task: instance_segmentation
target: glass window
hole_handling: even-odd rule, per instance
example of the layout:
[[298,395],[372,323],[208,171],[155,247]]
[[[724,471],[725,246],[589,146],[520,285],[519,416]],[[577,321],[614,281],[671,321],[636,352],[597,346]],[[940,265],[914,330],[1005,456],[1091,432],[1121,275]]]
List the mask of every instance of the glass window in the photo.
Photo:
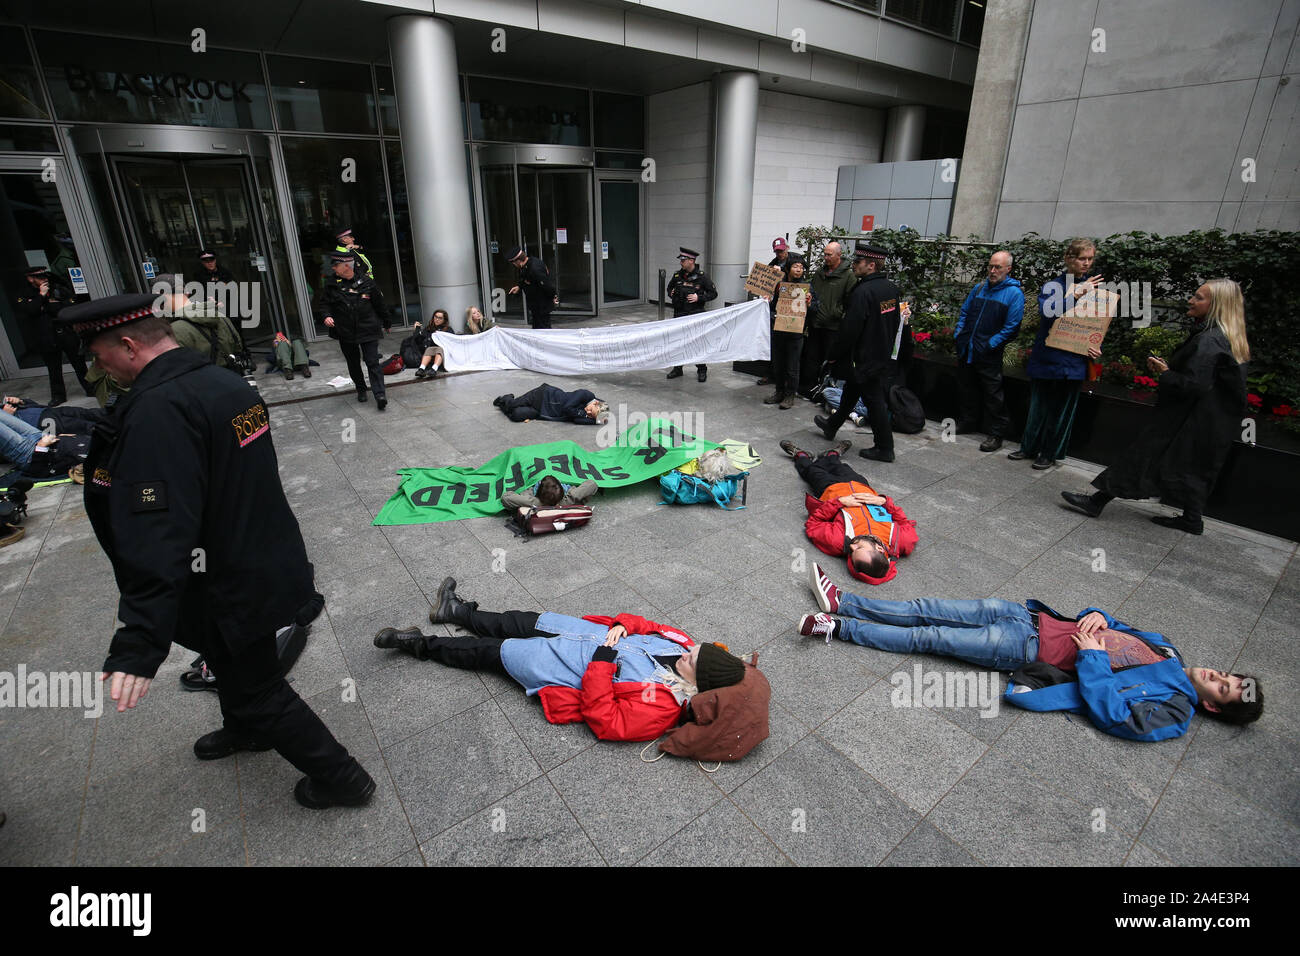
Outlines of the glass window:
[[386,134],[398,134],[399,128],[394,81],[391,68],[384,66],[376,66],[375,73],[377,81],[382,131]]
[[595,146],[619,149],[634,149],[639,150],[644,148],[644,110],[643,97],[601,92],[594,92]]
[[471,132],[475,140],[530,143],[552,145],[590,146],[588,93],[584,90],[470,76],[469,83]]
[[0,151],[58,153],[59,149],[53,127],[0,124]]
[[31,60],[25,35],[21,27],[4,25],[0,30],[0,73],[4,78],[0,85],[0,116],[23,118],[48,119],[49,115],[40,89],[36,70]]
[[258,55],[210,48],[204,53],[193,53],[188,45],[115,38],[107,43],[102,37],[35,31],[34,36],[56,115],[63,121],[169,124],[209,127],[267,129],[270,125],[270,112]]
[[273,55],[267,55],[267,61],[276,118],[281,129],[302,132],[372,133],[377,131],[375,100],[369,65]]
[[641,152],[631,153],[626,153],[599,151],[596,154],[596,164],[599,168],[614,169],[641,169],[644,157]]
[[873,12],[878,12],[880,0],[841,0],[841,2]]
[[985,3],[980,0],[966,0],[962,8],[962,20],[960,28],[960,42],[979,45],[982,35],[982,29],[984,21]]
[[[405,175],[400,142],[386,141],[384,145],[389,175],[389,186],[393,207],[393,221],[398,242],[397,256],[400,267],[405,297],[404,303],[394,302],[395,312],[399,315],[405,312],[407,324],[421,320],[419,289],[414,258]],[[400,324],[395,314],[394,323]]]
[[886,17],[903,21],[949,36],[956,36],[959,0],[886,0],[884,13]]
[[[304,272],[314,304],[323,277],[330,273],[329,254],[337,247],[336,233],[351,227],[389,308],[399,306],[397,271],[389,224],[389,214],[379,141],[337,140],[285,136],[280,139],[291,189],[299,248],[304,264]],[[356,160],[356,182],[343,183],[339,174],[344,158]],[[317,334],[325,335],[323,324],[316,323]],[[397,308],[394,323],[401,318],[401,309]]]

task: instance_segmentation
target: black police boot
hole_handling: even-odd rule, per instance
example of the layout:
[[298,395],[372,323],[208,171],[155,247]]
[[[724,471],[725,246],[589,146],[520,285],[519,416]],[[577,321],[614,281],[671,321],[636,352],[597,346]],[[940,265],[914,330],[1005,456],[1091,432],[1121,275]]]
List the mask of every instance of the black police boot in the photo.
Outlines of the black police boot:
[[702,383],[707,381],[707,366],[697,366],[697,380]]
[[437,595],[428,615],[431,623],[449,623],[468,628],[468,615],[470,611],[477,610],[477,602],[465,602],[455,594],[456,582],[453,577],[447,577],[441,582]]
[[425,659],[425,636],[417,626],[399,630],[390,627],[384,628],[377,632],[373,640],[374,646],[386,649],[399,649],[411,654],[419,659]]
[[357,398],[359,402],[363,403],[367,401],[367,390],[363,387],[357,389]]
[[354,769],[347,784],[328,785],[306,776],[300,779],[294,789],[294,796],[298,803],[305,807],[313,809],[324,809],[334,806],[362,806],[369,802],[376,789],[376,783],[358,762],[353,759]]
[[200,737],[194,744],[195,755],[202,760],[211,760],[220,759],[241,751],[249,751],[260,752],[272,749],[272,744],[259,741],[245,734],[223,728]]
[[681,366],[674,366],[668,373],[666,377],[668,380],[683,376],[683,370]]
[[835,431],[829,430],[830,423],[829,418],[822,416],[814,416],[813,423],[821,430],[824,437],[829,441],[834,441],[835,437]]
[[378,411],[383,412],[386,408],[388,403],[385,396],[376,396],[376,402]]
[[1097,517],[1101,514],[1104,504],[1097,503],[1090,494],[1067,492],[1062,491],[1061,496],[1070,506],[1090,517]]

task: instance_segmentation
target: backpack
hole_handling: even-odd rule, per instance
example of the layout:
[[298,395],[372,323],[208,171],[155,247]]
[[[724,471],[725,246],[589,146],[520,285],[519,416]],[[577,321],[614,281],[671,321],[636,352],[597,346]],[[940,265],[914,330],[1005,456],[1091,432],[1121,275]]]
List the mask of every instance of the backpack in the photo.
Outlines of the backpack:
[[571,528],[582,527],[588,524],[594,513],[593,508],[582,506],[561,508],[546,508],[533,510],[526,515],[515,514],[507,521],[507,525],[518,537],[530,537],[547,533],[563,531]]
[[926,420],[922,405],[918,397],[910,390],[902,385],[895,385],[888,391],[888,400],[893,430],[905,434],[915,434],[924,430]]
[[406,367],[415,367],[419,365],[423,357],[424,349],[421,343],[422,336],[419,332],[403,338],[399,346],[399,354]]
[[393,375],[398,374],[405,369],[405,364],[401,355],[395,353],[381,365],[381,370],[384,375]]
[[[662,504],[692,504],[711,501],[726,510],[737,510],[744,507],[747,494],[747,479],[750,472],[743,472],[710,482],[674,469],[661,476],[660,482],[663,499]],[[739,492],[742,496],[742,504],[733,509],[728,504]]]
[[743,680],[737,684],[697,694],[690,703],[694,719],[667,731],[667,737],[658,744],[660,752],[705,761],[734,761],[742,758],[769,736],[770,683],[752,663],[745,663]]

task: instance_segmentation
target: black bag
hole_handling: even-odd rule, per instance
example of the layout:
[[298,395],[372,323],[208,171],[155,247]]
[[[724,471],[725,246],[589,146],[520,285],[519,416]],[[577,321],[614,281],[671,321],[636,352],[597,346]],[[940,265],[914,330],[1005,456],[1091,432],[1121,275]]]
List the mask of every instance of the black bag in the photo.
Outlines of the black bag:
[[918,397],[904,385],[896,385],[889,389],[888,399],[892,422],[892,430],[905,434],[915,434],[924,430],[926,420],[922,405]]
[[424,349],[421,343],[422,337],[418,332],[403,339],[399,346],[399,353],[406,367],[418,367],[423,357]]

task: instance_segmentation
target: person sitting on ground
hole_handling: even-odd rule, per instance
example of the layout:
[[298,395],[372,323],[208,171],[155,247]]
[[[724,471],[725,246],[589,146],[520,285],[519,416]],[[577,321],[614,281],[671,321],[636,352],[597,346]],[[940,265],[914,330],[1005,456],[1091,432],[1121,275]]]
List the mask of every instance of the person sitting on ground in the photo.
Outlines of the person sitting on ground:
[[738,684],[744,678],[744,663],[718,643],[698,643],[680,630],[629,614],[577,618],[549,612],[511,611],[499,613],[481,612],[475,602],[465,602],[455,592],[455,578],[444,579],[428,618],[434,624],[456,624],[478,636],[425,636],[418,627],[381,629],[374,637],[375,647],[401,649],[422,660],[431,659],[454,668],[497,671],[512,678],[540,700],[547,720],[553,723],[586,722],[598,739],[647,742],[691,718],[689,702],[697,693]]
[[590,390],[584,389],[567,392],[548,384],[543,384],[518,397],[511,393],[497,397],[493,403],[514,422],[524,422],[538,419],[579,424],[603,424],[608,412],[608,405],[596,397]]
[[494,320],[485,316],[477,306],[471,306],[466,311],[465,333],[473,335],[482,333],[495,326]]
[[521,515],[543,508],[562,508],[583,506],[599,490],[595,480],[587,479],[575,487],[566,486],[553,476],[547,475],[529,491],[507,492],[502,497],[502,505],[509,510],[515,510]]
[[1093,607],[1074,618],[1064,617],[1036,599],[1022,604],[999,599],[886,601],[863,598],[837,588],[814,562],[809,579],[822,613],[804,615],[798,624],[801,636],[823,635],[894,653],[934,653],[998,671],[1016,671],[1005,699],[1030,710],[1065,710],[1086,714],[1099,730],[1131,740],[1156,741],[1184,735],[1197,706],[1208,716],[1238,725],[1259,719],[1264,703],[1257,678],[1199,667],[1185,667],[1175,647],[1160,633],[1140,631]]
[[282,332],[276,332],[273,344],[273,353],[277,367],[283,372],[285,380],[292,381],[296,371],[306,379],[311,377],[309,354],[305,342],[301,338],[296,336],[291,340]]
[[823,553],[845,557],[848,571],[855,578],[876,586],[896,577],[897,567],[891,558],[905,556],[914,551],[918,538],[914,523],[889,497],[878,494],[866,479],[843,462],[842,455],[852,444],[846,439],[815,458],[789,440],[784,440],[779,445],[795,462],[796,470],[814,492],[805,496],[805,505],[808,515],[805,525],[806,535]]
[[420,334],[423,353],[420,364],[415,373],[416,379],[435,378],[443,367],[444,361],[443,349],[436,343],[433,337],[434,333],[441,332],[455,334],[450,324],[448,312],[436,308],[427,329],[423,329],[420,322],[413,323],[415,330]]

